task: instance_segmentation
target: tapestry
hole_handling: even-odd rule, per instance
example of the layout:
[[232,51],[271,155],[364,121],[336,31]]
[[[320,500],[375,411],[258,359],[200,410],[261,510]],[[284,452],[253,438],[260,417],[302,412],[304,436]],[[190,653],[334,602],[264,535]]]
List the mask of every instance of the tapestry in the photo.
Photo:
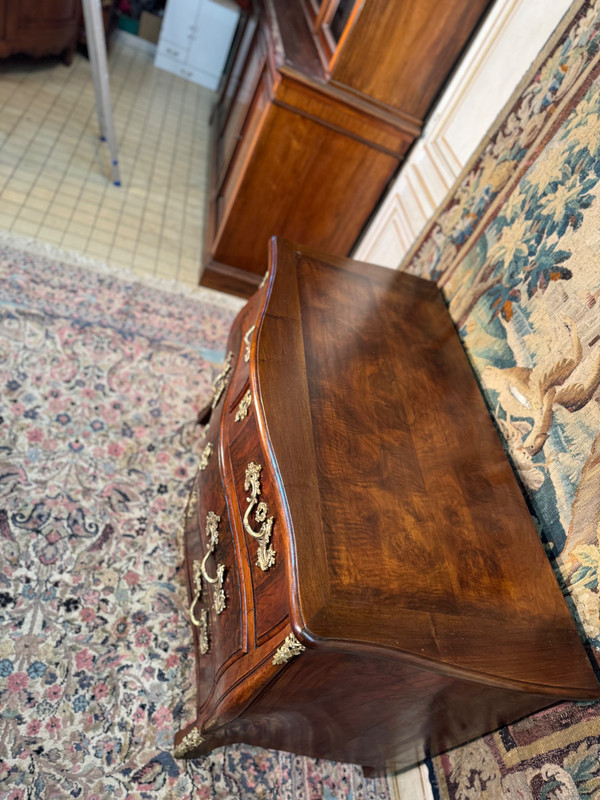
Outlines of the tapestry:
[[[576,2],[521,90],[401,268],[438,282],[486,398],[572,612],[597,670],[600,654],[600,597],[598,589],[600,502],[600,140],[600,2]],[[444,800],[467,800],[501,798],[600,798],[600,703],[565,703],[433,760],[431,766],[434,788]]]
[[184,576],[180,520],[204,443],[196,414],[212,393],[212,381],[221,369],[227,335],[239,304],[212,291],[153,287],[103,271],[82,268],[0,244],[0,685],[0,797],[9,800],[108,800],[251,800],[338,800],[390,800],[386,780],[366,780],[360,768],[241,745],[223,747],[193,762],[173,758],[173,732],[194,719],[195,673]]

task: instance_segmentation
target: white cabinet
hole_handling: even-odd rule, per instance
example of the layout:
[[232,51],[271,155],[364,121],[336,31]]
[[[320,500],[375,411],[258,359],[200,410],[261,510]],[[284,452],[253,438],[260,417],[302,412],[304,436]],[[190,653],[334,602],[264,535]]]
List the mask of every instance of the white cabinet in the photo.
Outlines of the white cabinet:
[[214,90],[218,87],[219,82],[239,18],[239,7],[233,3],[222,0],[168,0],[161,29],[155,60],[156,66]]

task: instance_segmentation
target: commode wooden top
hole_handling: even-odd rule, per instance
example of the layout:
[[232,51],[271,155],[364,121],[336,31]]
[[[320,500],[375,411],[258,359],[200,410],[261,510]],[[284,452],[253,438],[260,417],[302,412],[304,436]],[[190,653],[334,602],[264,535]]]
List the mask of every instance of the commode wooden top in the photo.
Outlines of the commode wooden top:
[[[529,512],[440,293],[435,284],[403,273],[317,253],[275,239],[272,244],[272,265],[253,350],[253,392],[260,398],[259,411],[273,464],[289,508],[291,596],[295,627],[304,637],[343,649],[348,641],[368,649],[386,648],[411,662],[435,662],[438,670],[471,674],[473,678],[543,691],[552,687],[587,694],[596,683]],[[566,641],[582,656],[565,664]]]

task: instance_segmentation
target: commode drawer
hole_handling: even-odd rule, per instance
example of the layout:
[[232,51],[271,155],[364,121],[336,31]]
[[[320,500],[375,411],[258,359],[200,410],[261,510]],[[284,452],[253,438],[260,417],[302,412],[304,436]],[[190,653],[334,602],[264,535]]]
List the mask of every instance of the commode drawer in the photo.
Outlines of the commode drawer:
[[[219,675],[244,652],[245,629],[244,594],[238,568],[238,553],[231,531],[222,487],[216,446],[208,441],[201,459],[196,482],[187,511],[194,504],[193,513],[186,528],[186,562],[190,595],[190,619],[196,631],[198,662],[202,663],[206,656],[214,660],[213,675]],[[204,696],[205,687],[199,686],[199,693]],[[199,675],[207,671],[200,668]]]
[[226,470],[231,476],[232,493],[228,496],[231,519],[235,520],[250,578],[254,617],[255,640],[257,647],[278,632],[287,619],[288,609],[285,558],[285,544],[282,533],[282,511],[280,507],[276,481],[264,452],[259,445],[256,414],[256,403],[248,383],[241,388],[238,401],[227,408],[223,431],[227,461]]

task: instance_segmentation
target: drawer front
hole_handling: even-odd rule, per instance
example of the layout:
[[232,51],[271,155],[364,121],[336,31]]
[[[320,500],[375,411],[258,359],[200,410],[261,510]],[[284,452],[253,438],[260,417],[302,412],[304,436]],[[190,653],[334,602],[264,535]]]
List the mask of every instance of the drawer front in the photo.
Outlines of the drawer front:
[[226,386],[215,408],[212,425],[209,435],[219,435],[219,431],[222,415],[225,414],[227,420],[231,407],[238,404],[242,394],[245,390],[249,381],[251,348],[253,342],[255,330],[255,324],[264,295],[264,288],[254,294],[239,314],[232,327],[228,342],[228,354],[232,353],[229,360],[230,368],[226,377]]
[[198,567],[204,555],[196,510],[198,491],[198,475],[186,506],[184,536],[185,564],[189,602],[189,615],[193,633],[196,667],[197,705],[200,709],[211,694],[215,673],[215,653],[212,638],[209,598],[207,594],[201,592],[202,585],[197,582]]
[[[245,653],[245,605],[238,567],[239,554],[230,528],[220,475],[216,446],[210,441],[201,459],[196,485],[196,497],[192,494],[187,513],[186,540],[187,571],[192,603],[190,618],[196,631],[197,653],[200,664],[207,657],[215,663],[212,668],[201,669],[203,679],[220,674]],[[199,685],[199,697],[211,688]],[[201,638],[206,627],[206,639],[203,647]]]
[[229,471],[231,476],[232,490],[229,500],[231,518],[236,520],[236,524],[242,543],[251,584],[256,647],[260,645],[279,631],[286,621],[288,614],[288,592],[285,563],[285,547],[282,509],[275,481],[259,441],[252,395],[247,384],[239,403],[228,410],[226,425],[228,440]]

